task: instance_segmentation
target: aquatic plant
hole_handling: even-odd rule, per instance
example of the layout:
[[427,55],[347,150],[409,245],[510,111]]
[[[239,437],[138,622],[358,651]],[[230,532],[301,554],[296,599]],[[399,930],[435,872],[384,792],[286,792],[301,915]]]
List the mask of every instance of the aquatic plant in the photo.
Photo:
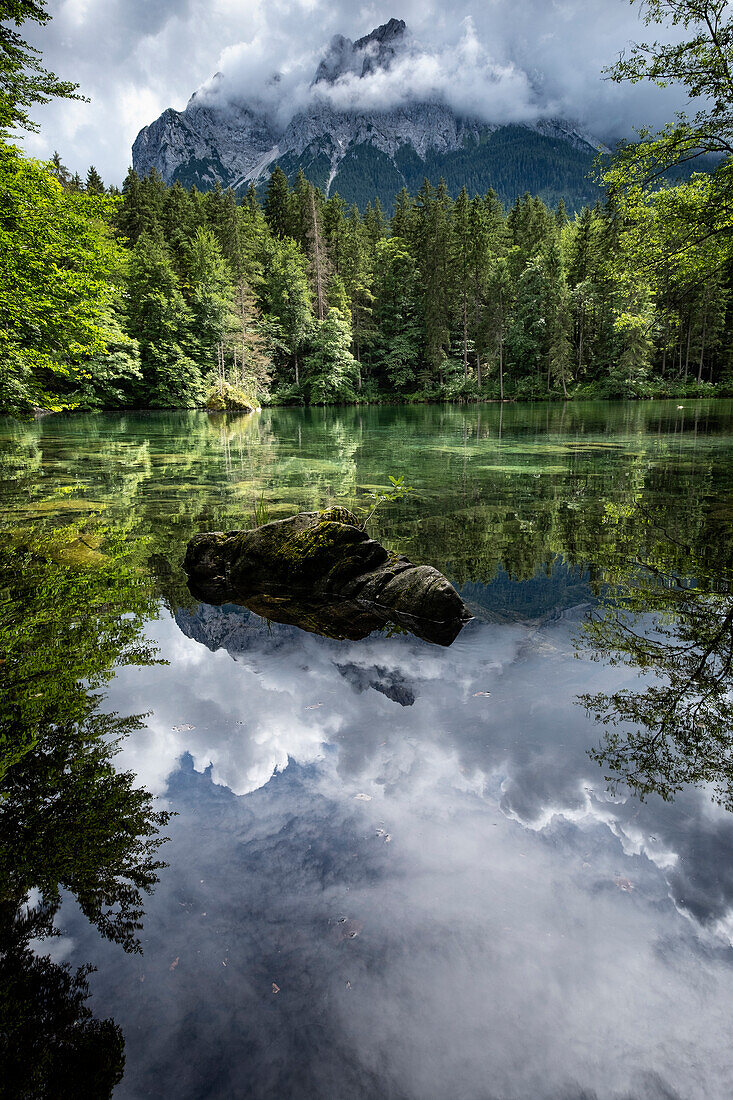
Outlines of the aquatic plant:
[[365,530],[367,525],[379,507],[386,502],[391,502],[401,500],[410,493],[415,491],[413,487],[404,485],[404,475],[400,475],[397,479],[393,475],[388,475],[392,487],[385,490],[373,490],[369,492],[368,497],[374,502],[370,511],[361,525],[361,529]]

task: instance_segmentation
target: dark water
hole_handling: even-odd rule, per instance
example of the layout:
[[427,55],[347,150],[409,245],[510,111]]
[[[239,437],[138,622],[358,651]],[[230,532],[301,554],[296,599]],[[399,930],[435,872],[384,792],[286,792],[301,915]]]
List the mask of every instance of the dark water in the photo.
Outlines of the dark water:
[[[730,1023],[733,998],[733,402],[643,404],[291,411],[220,420],[189,413],[49,418],[31,426],[0,424],[3,724],[0,745],[0,1047],[12,1095],[105,1096],[124,1098],[334,1097],[485,1100],[725,1098],[733,1095]],[[389,474],[401,474],[418,492],[376,514],[370,528],[386,545],[445,571],[476,615],[448,649],[387,631],[360,642],[340,642],[260,619],[241,607],[200,605],[189,597],[179,561],[193,531],[249,526],[259,500],[274,518],[338,503],[359,508]]]

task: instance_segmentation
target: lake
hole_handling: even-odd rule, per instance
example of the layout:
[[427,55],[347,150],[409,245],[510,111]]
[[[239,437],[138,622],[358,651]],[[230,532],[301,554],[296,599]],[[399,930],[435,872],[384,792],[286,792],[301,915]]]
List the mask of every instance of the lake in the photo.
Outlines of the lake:
[[[177,412],[50,416],[32,424],[0,421],[3,729],[0,744],[0,980],[4,988],[0,1048],[20,1095],[134,1098],[393,1098],[401,1100],[708,1100],[733,1096],[733,814],[733,401],[269,410],[247,416]],[[336,505],[368,512],[368,493],[400,474],[415,492],[376,511],[368,530],[389,548],[444,572],[475,616],[447,648],[391,627],[359,641],[340,641],[260,618],[241,606],[200,604],[189,593],[180,561],[192,533],[252,526],[258,509],[272,519]]]

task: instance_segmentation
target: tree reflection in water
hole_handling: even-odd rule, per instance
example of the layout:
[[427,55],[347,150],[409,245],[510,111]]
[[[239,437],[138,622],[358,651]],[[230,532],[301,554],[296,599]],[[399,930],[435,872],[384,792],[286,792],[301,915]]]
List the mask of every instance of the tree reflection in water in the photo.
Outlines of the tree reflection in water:
[[124,1061],[123,1035],[113,1021],[97,1021],[87,1006],[89,966],[76,971],[33,949],[36,942],[54,934],[63,889],[72,895],[101,934],[129,951],[140,951],[144,893],[152,891],[162,864],[156,857],[168,813],[156,810],[149,792],[135,787],[133,774],[115,771],[113,757],[122,740],[141,724],[141,718],[102,713],[100,687],[111,678],[115,664],[152,664],[155,655],[142,638],[143,623],[155,612],[145,574],[133,557],[141,548],[107,532],[64,527],[29,538],[17,533],[0,541],[0,937],[0,1095],[18,1097],[106,1097],[121,1078]]
[[642,682],[638,690],[624,688],[614,692],[582,695],[579,700],[593,717],[605,727],[600,745],[589,753],[603,768],[606,780],[615,791],[622,782],[642,799],[653,791],[669,802],[686,785],[710,785],[715,801],[733,811],[733,590],[729,539],[705,540],[691,547],[665,528],[660,517],[637,505],[641,526],[626,536],[628,544],[616,546],[615,566],[602,572],[611,582],[599,590],[599,603],[575,640],[593,659],[637,669]]
[[111,1020],[96,1020],[85,1002],[89,994],[87,976],[92,967],[75,970],[34,952],[30,942],[54,934],[53,922],[56,906],[42,903],[33,907],[18,906],[3,900],[0,904],[0,1060],[2,1066],[1,1096],[15,1099],[52,1097],[67,1100],[79,1097],[100,1098],[111,1096],[113,1088],[122,1078],[124,1070],[124,1041],[120,1028]]

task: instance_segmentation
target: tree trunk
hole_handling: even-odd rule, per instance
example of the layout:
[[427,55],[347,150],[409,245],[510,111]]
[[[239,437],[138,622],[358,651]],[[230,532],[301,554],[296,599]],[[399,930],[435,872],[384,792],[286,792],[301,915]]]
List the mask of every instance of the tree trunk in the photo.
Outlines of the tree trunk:
[[325,311],[325,304],[324,283],[321,250],[322,243],[320,239],[320,232],[317,215],[314,192],[311,187],[310,194],[310,208],[313,238],[313,257],[318,317],[320,321],[324,321]]
[[701,338],[701,345],[697,380],[698,384],[701,384],[702,380],[704,356],[707,322],[707,293],[706,291],[705,300],[705,306],[703,316],[703,324]]
[[475,335],[476,366],[477,372],[477,383],[480,390],[481,384],[481,350],[480,341],[479,306],[478,295],[476,294],[474,300],[474,313]]

